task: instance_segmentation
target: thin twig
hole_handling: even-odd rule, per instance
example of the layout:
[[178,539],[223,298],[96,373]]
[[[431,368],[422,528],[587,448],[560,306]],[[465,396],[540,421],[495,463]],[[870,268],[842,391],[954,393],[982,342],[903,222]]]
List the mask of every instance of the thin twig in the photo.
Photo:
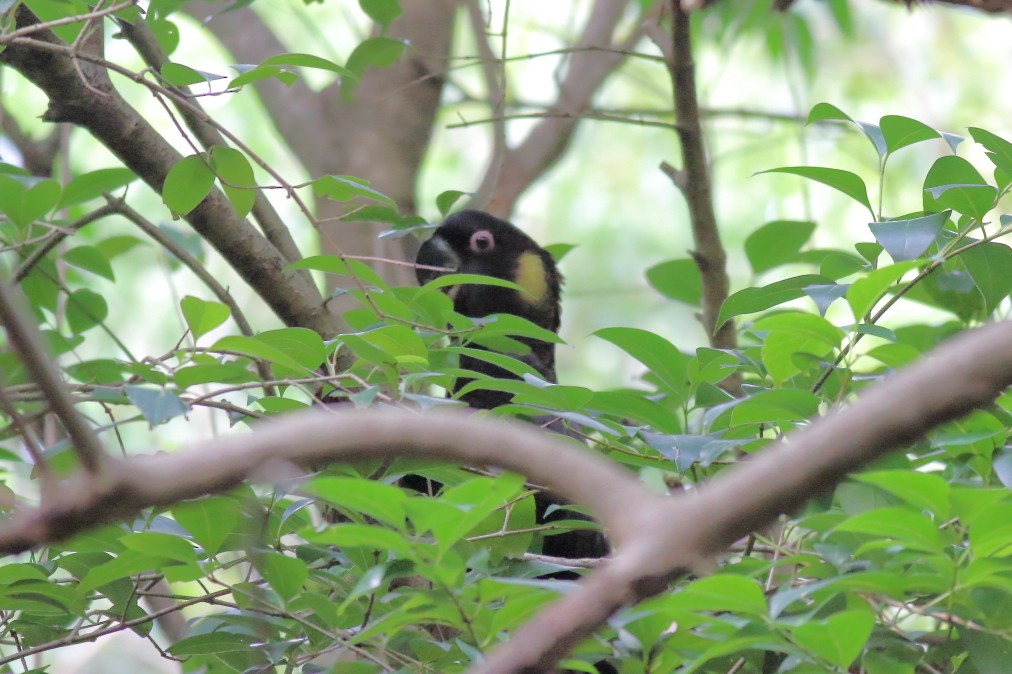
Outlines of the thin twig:
[[71,397],[46,353],[37,327],[29,317],[25,302],[18,289],[0,281],[0,320],[6,328],[8,347],[16,353],[27,371],[44,392],[51,409],[61,421],[70,439],[75,453],[86,471],[93,476],[99,474],[108,457],[93,430],[78,412]]
[[[719,311],[729,292],[729,283],[726,267],[726,253],[722,244],[713,206],[712,185],[701,125],[695,77],[695,65],[692,50],[689,14],[683,9],[679,0],[671,0],[672,25],[669,69],[672,83],[676,123],[675,129],[679,138],[682,161],[682,169],[676,169],[665,162],[661,167],[683,195],[687,203],[695,247],[692,256],[700,272],[702,283],[702,321],[711,346],[720,349],[733,349],[737,347],[737,338],[733,323],[716,324]],[[736,372],[721,384],[732,395],[740,395],[741,377]]]

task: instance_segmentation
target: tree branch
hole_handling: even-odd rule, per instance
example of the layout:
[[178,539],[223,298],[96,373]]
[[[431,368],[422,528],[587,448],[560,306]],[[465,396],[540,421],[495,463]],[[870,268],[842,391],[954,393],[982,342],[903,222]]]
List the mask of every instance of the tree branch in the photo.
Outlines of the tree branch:
[[477,674],[549,672],[564,654],[617,610],[664,590],[670,579],[689,570],[704,568],[719,551],[844,479],[848,473],[889,451],[909,444],[936,426],[989,403],[1012,382],[1012,322],[1003,322],[958,335],[912,366],[865,390],[851,406],[836,410],[692,492],[662,498],[643,488],[633,476],[600,456],[559,441],[533,427],[454,413],[422,415],[408,412],[315,410],[289,415],[259,426],[255,433],[228,436],[180,453],[120,459],[111,457],[98,479],[74,476],[53,499],[37,508],[20,510],[0,527],[0,554],[13,554],[65,538],[91,526],[134,515],[145,508],[226,490],[247,479],[272,479],[292,465],[360,461],[398,456],[427,457],[517,471],[573,501],[585,505],[598,517],[616,544],[617,554],[580,582],[580,589],[551,604],[472,670]]
[[614,32],[628,4],[628,0],[596,0],[586,25],[571,57],[565,75],[560,82],[558,98],[551,107],[551,111],[560,115],[546,118],[536,125],[520,144],[506,151],[500,166],[490,166],[489,170],[498,170],[498,178],[485,209],[500,217],[508,218],[521,194],[538,178],[555,164],[568,147],[581,116],[604,81],[624,59],[626,54],[643,36],[646,30],[644,21],[617,45],[613,45]]
[[[324,133],[328,123],[321,94],[313,91],[300,77],[288,86],[272,80],[257,83],[256,89],[271,121],[311,173],[315,167],[315,162],[308,162],[307,157],[334,150],[325,142],[320,143],[320,133]],[[219,2],[188,2],[181,7],[183,12],[200,22],[231,54],[238,62],[255,64],[277,55],[290,51],[253,9],[246,7],[225,11],[226,6]]]
[[[254,190],[255,198],[252,213],[266,237],[282,254],[290,262],[295,262],[303,258],[289,230],[262,190]],[[209,118],[197,99],[192,97],[187,89],[170,87],[188,98],[189,106],[181,106],[174,100],[177,111],[191,132],[205,149],[217,146],[227,147],[228,143],[218,129],[208,122]],[[120,23],[121,30],[141,56],[147,65],[159,72],[168,60],[147,24],[141,20],[131,24],[125,21]],[[307,281],[310,279],[308,271],[300,271]]]
[[836,410],[692,492],[684,492],[661,503],[655,511],[635,510],[634,543],[620,547],[617,554],[581,581],[581,590],[567,595],[545,608],[470,672],[477,674],[547,673],[569,650],[618,610],[664,590],[669,579],[688,571],[707,567],[712,556],[750,532],[769,524],[780,514],[791,512],[811,497],[824,493],[857,469],[889,451],[906,446],[935,427],[989,403],[1007,387],[1012,386],[1012,322],[1004,322],[960,334],[908,368],[865,390],[851,406]]
[[5,107],[0,106],[0,127],[19,151],[25,168],[32,176],[52,176],[53,163],[60,147],[60,139],[59,126],[54,129],[42,139],[35,140],[21,130],[16,121]]
[[8,347],[16,353],[27,371],[45,394],[50,407],[62,423],[71,442],[74,451],[89,477],[99,474],[106,464],[108,458],[100,441],[91,428],[78,413],[71,397],[65,388],[43,346],[41,336],[33,321],[27,318],[26,302],[20,297],[20,290],[0,281],[0,321],[5,326]]
[[[729,321],[717,327],[716,320],[721,306],[728,296],[729,282],[726,270],[726,254],[722,245],[713,206],[711,181],[701,126],[690,31],[690,16],[681,6],[679,0],[671,0],[673,24],[669,49],[662,49],[667,58],[672,82],[676,120],[675,130],[679,138],[682,161],[682,169],[676,169],[665,162],[661,167],[686,199],[695,247],[692,255],[702,277],[702,321],[711,345],[716,349],[736,349],[737,341],[734,325]],[[732,393],[740,392],[740,377],[730,378],[724,385]]]
[[12,275],[12,283],[18,283],[25,278],[39,262],[60,243],[74,232],[106,216],[116,212],[114,207],[107,205],[90,212],[75,221],[64,226],[62,230],[55,230],[36,248],[27,255]]
[[[442,91],[458,0],[431,0],[427,2],[401,2],[401,15],[389,24],[384,36],[405,41],[405,53],[398,62],[387,68],[368,68],[356,85],[350,100],[338,82],[318,93],[297,84],[291,89],[267,80],[256,85],[271,120],[311,175],[348,174],[367,179],[373,188],[392,198],[401,212],[416,213],[415,192],[419,168],[428,146]],[[417,244],[414,238],[377,239],[377,223],[336,219],[345,216],[348,205],[321,198],[317,206],[323,252],[411,260]],[[237,60],[258,62],[272,55],[290,50],[250,8],[215,14],[207,26]],[[394,286],[415,282],[411,268],[379,268],[381,275]],[[198,3],[186,10],[192,14],[214,11],[208,3]]]
[[254,434],[237,434],[205,443],[180,454],[111,459],[99,482],[73,478],[53,501],[38,509],[22,511],[0,527],[0,554],[11,554],[63,538],[86,527],[135,514],[145,507],[168,505],[185,499],[226,490],[246,480],[277,473],[284,465],[363,461],[378,457],[411,456],[457,461],[474,465],[492,465],[525,473],[537,482],[549,484],[566,498],[591,505],[605,526],[615,531],[617,541],[625,541],[624,520],[631,503],[645,506],[661,499],[641,487],[633,476],[603,458],[569,444],[563,444],[531,425],[472,418],[470,414],[452,413],[424,416],[416,413],[367,410],[342,414],[329,410],[314,410],[304,413],[288,415],[274,423],[261,425]]
[[[160,193],[166,174],[181,158],[178,152],[157,133],[151,125],[124,101],[113,88],[104,66],[94,62],[101,60],[72,50],[49,31],[42,31],[33,38],[17,38],[0,55],[0,62],[10,65],[41,89],[51,99],[45,120],[70,122],[87,129],[151,187]],[[196,231],[209,241],[286,324],[308,327],[328,337],[337,332],[337,320],[327,309],[317,288],[303,276],[285,272],[287,259],[243,219],[239,218],[223,193],[213,188],[210,193],[186,218]],[[38,21],[22,4],[17,11],[19,25],[32,25]]]
[[504,18],[503,32],[501,39],[503,44],[502,58],[497,58],[493,52],[486,32],[485,23],[480,0],[467,0],[467,10],[471,31],[474,37],[487,90],[486,99],[491,108],[492,138],[492,152],[484,175],[473,196],[468,204],[468,208],[485,209],[498,180],[507,149],[506,136],[506,118],[503,113],[507,84],[505,63],[507,19]]

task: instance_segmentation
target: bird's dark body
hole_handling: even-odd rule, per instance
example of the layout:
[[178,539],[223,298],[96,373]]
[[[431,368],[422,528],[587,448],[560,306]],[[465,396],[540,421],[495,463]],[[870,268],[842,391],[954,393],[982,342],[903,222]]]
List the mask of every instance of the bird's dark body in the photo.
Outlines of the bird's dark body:
[[[418,282],[423,284],[447,272],[425,267],[449,269],[458,273],[484,275],[510,281],[521,287],[523,291],[491,285],[467,284],[447,289],[457,313],[470,318],[482,318],[495,314],[510,314],[524,318],[542,328],[557,333],[560,326],[560,298],[562,279],[550,254],[527,235],[510,223],[482,212],[468,210],[452,214],[421,247],[416,259]],[[576,529],[543,538],[542,554],[569,559],[603,557],[609,553],[609,545],[599,530]],[[554,343],[530,338],[517,338],[530,348],[530,353],[513,356],[529,365],[546,381],[556,383]],[[577,513],[561,508],[547,514],[548,508],[566,503],[549,493],[539,492],[535,498],[537,522],[544,524],[570,519],[590,519]],[[474,409],[491,409],[509,403],[512,397],[509,393],[478,388],[459,397]],[[464,355],[460,361],[461,368],[498,379],[517,379],[513,373],[483,360]],[[600,674],[611,674],[617,671],[607,661],[595,663]],[[550,575],[555,579],[575,579],[578,575],[569,571]],[[461,378],[454,384],[455,394],[472,380]]]
[[[416,261],[421,266],[417,271],[419,283],[423,284],[445,273],[425,267],[439,267],[460,273],[490,276],[517,283],[524,291],[490,285],[468,284],[449,289],[456,312],[470,318],[482,318],[495,314],[512,314],[526,319],[550,332],[558,332],[560,325],[560,299],[562,280],[551,255],[526,234],[510,223],[479,211],[463,211],[451,215],[420,248]],[[601,557],[608,553],[608,546],[600,532],[592,530],[574,530],[545,538],[541,551],[546,555],[569,558]],[[545,381],[556,382],[554,343],[528,338],[517,338],[530,348],[531,353],[515,356],[535,369]],[[475,409],[491,409],[510,402],[511,393],[478,389],[464,394],[461,399]],[[558,510],[546,515],[548,507],[562,503],[550,494],[539,494],[536,500],[538,521],[548,523],[565,519],[583,519],[580,515],[567,510]],[[461,368],[499,379],[516,379],[514,374],[480,359],[461,356]],[[471,380],[461,379],[456,382],[455,393]]]
[[[550,254],[527,235],[510,223],[478,211],[463,211],[450,216],[420,248],[416,260],[417,264],[435,267],[452,266],[457,273],[485,275],[514,282],[526,289],[524,293],[498,286],[471,284],[451,289],[455,312],[471,318],[482,318],[495,314],[510,314],[522,317],[547,330],[557,333],[560,326],[560,303],[561,277]],[[538,372],[545,381],[556,382],[554,344],[530,338],[518,338],[532,350],[516,356]],[[463,396],[463,401],[476,409],[492,409],[510,401],[510,394],[478,389]],[[497,378],[515,378],[512,374],[502,368],[469,356],[462,356],[460,363],[462,368]],[[417,274],[420,285],[438,276],[440,272],[419,267]],[[481,249],[472,239],[486,233],[491,247]],[[470,380],[462,379],[457,382],[457,391]]]

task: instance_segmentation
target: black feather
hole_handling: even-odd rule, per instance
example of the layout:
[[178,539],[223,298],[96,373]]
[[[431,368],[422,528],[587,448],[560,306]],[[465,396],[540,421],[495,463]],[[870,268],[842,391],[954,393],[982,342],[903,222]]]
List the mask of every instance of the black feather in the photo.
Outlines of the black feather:
[[[440,268],[454,272],[490,276],[513,282],[526,288],[526,292],[490,285],[467,284],[448,289],[456,312],[471,318],[483,318],[493,314],[510,314],[525,318],[541,328],[557,333],[560,325],[560,298],[562,278],[551,255],[513,224],[482,212],[468,210],[452,214],[420,248],[416,261],[419,284],[423,284],[449,271],[439,271],[432,268]],[[574,530],[544,538],[543,554],[566,558],[602,557],[608,553],[608,545],[600,532],[591,530]],[[519,338],[531,352],[517,357],[537,371],[545,381],[556,382],[554,343],[530,338]],[[556,510],[546,515],[548,508],[565,503],[551,494],[539,494],[536,500],[538,522],[547,523],[568,519],[590,519],[578,513],[566,510]],[[464,394],[461,399],[474,409],[491,409],[510,402],[512,395],[504,392],[479,389]],[[460,363],[462,368],[498,379],[517,379],[511,372],[480,359],[462,355]],[[471,380],[459,379],[454,386],[455,394]]]

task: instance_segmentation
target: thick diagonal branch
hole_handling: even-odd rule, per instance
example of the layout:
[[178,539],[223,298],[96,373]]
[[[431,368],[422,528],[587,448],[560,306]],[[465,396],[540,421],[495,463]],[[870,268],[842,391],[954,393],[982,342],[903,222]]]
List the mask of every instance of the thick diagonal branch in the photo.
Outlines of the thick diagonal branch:
[[733,542],[844,479],[848,473],[891,450],[905,446],[933,428],[987,404],[1012,383],[1012,321],[961,334],[909,368],[864,391],[853,405],[833,412],[695,491],[664,499],[644,489],[630,474],[596,455],[525,426],[462,415],[377,411],[338,413],[321,409],[291,415],[259,427],[256,433],[219,438],[178,454],[111,460],[98,481],[82,475],[69,480],[57,497],[39,508],[21,510],[0,527],[0,554],[16,553],[59,540],[94,525],[136,515],[142,509],[229,489],[246,479],[275,478],[285,465],[359,461],[400,456],[426,457],[515,470],[592,510],[617,544],[617,554],[581,581],[579,590],[550,605],[472,671],[482,674],[549,672],[571,647],[620,609],[663,590],[670,578],[700,565]]
[[[252,213],[266,237],[288,261],[293,262],[300,260],[302,256],[288,228],[263,192],[256,189]],[[188,97],[189,106],[176,105],[177,112],[202,146],[208,150],[215,146],[227,147],[228,144],[219,130],[209,122],[209,118],[197,98]],[[149,67],[159,71],[169,60],[161,48],[151,30],[145,22],[136,22],[132,24],[124,21],[119,24],[123,34],[131,43]],[[173,89],[184,95],[189,92],[184,88]],[[308,272],[299,272],[308,280]]]
[[[88,130],[146,183],[159,192],[170,169],[181,159],[181,155],[140,115],[122,99],[112,86],[106,71],[100,64],[75,59],[68,47],[49,31],[39,31],[30,39],[20,38],[12,42],[0,55],[0,62],[10,65],[41,89],[49,98],[50,104],[44,118],[48,121],[73,123]],[[258,232],[237,214],[221,190],[212,189],[208,196],[185,219],[213,246],[286,324],[308,327],[328,337],[337,332],[337,321],[325,307],[318,289],[305,277],[283,271],[289,261]],[[22,5],[17,11],[18,25],[28,25],[38,20]]]
[[812,497],[826,492],[850,473],[891,450],[904,447],[937,426],[990,403],[1012,383],[1012,322],[1004,322],[959,335],[905,370],[866,390],[852,406],[834,411],[748,461],[743,462],[697,490],[667,500],[654,510],[629,509],[632,541],[620,547],[616,556],[581,581],[582,589],[551,604],[522,626],[511,640],[489,655],[483,664],[471,669],[472,674],[546,673],[579,642],[617,611],[664,589],[669,579],[695,568],[742,537],[774,521],[779,514],[791,512]]

